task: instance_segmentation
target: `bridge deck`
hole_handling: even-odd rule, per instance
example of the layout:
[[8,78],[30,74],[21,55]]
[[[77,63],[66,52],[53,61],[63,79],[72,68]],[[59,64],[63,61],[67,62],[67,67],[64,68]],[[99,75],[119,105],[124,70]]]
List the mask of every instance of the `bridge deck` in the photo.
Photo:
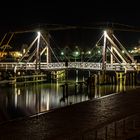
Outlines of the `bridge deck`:
[[[104,129],[99,129],[97,134],[98,138],[101,137],[114,137],[115,134],[114,129],[114,123],[111,123],[117,120],[122,120],[117,122],[117,127],[116,125],[117,130],[116,133],[118,137],[119,135],[119,140],[121,140],[121,136],[125,136],[125,138],[130,136],[130,134],[136,135],[137,131],[140,134],[140,132],[135,129],[140,127],[140,115],[138,119],[137,117],[136,127],[133,132],[131,122],[129,125],[131,126],[131,130],[128,134],[128,127],[129,126],[125,125],[125,133],[121,133],[124,131],[124,122],[127,123],[122,118],[129,116],[136,113],[140,110],[140,99],[139,92],[140,88],[135,90],[120,94],[116,94],[99,99],[84,102],[73,105],[48,112],[49,113],[44,113],[40,115],[24,119],[21,119],[14,121],[6,123],[0,125],[0,139],[15,139],[13,140],[19,139],[23,140],[26,139],[35,140],[42,139],[53,140],[57,140],[61,139],[61,140],[70,138],[73,139],[75,138],[76,140],[81,138],[90,139],[96,136],[94,132],[95,128],[102,128]],[[103,126],[110,126],[110,129],[105,129],[108,127],[103,128]],[[104,133],[108,131],[107,135]]]
[[[12,63],[1,62],[0,65],[0,69],[3,70],[15,70],[13,71],[20,70],[34,70],[39,69],[47,71],[50,70],[57,70],[68,69],[66,68],[70,69],[74,69],[97,70],[102,70],[102,63],[90,62],[68,62],[68,64],[66,67],[65,62],[51,63],[41,63],[37,65],[35,64],[37,63],[23,63],[19,62],[21,63],[11,62]],[[134,71],[138,70],[139,72],[140,68],[140,63],[137,63],[137,65],[133,63],[129,64],[131,63],[121,63],[123,64],[116,63],[112,64],[108,63],[106,65],[106,70],[109,71]]]

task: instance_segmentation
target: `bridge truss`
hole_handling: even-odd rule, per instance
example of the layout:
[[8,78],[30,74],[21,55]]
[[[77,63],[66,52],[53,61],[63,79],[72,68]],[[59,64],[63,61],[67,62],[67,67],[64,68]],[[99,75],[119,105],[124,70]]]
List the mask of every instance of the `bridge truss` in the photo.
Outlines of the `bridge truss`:
[[[104,71],[133,71],[140,70],[140,64],[136,63],[132,56],[127,51],[115,36],[112,31],[113,30],[106,30],[101,37],[97,42],[96,45],[100,47],[102,51],[102,62],[59,62],[59,61],[50,45],[49,41],[49,37],[48,35],[44,37],[41,32],[37,32],[37,35],[33,41],[22,55],[18,60],[17,62],[0,62],[0,69],[3,70],[14,70],[15,73],[18,70],[35,70],[35,71],[39,70],[43,70],[47,71],[52,70],[73,69],[97,70]],[[9,39],[6,44],[2,46],[3,52],[4,52],[6,48],[9,44],[12,38],[16,33],[12,33]],[[51,54],[53,54],[53,55],[57,61],[58,62],[51,62]],[[41,56],[44,54],[46,57],[45,61],[41,62]],[[7,34],[6,34],[0,43],[0,45],[2,45]],[[27,54],[30,52],[30,55]]]

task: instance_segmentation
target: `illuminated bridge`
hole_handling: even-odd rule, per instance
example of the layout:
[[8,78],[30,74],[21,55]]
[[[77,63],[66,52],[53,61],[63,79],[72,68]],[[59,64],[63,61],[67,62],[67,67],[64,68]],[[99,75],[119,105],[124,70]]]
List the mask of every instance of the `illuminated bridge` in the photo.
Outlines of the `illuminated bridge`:
[[[25,63],[17,63],[13,62],[9,63],[4,62],[0,63],[0,69],[3,70],[14,70],[15,72],[19,70],[42,70],[46,71],[53,70],[58,70],[71,69],[75,69],[92,70],[97,70],[101,71],[102,69],[102,63],[85,62],[68,62],[67,67],[65,63],[66,62],[50,63],[41,63],[38,65],[35,64],[37,63],[29,63],[31,62]],[[127,70],[128,71],[134,71],[138,70],[139,72],[140,68],[140,63],[137,64],[137,68],[135,64],[136,63],[130,63],[132,64],[127,63],[123,63],[120,65],[119,63],[115,63],[111,64],[107,63],[106,66],[106,71],[123,71]],[[37,69],[36,67],[37,65]]]
[[[97,41],[96,45],[100,47],[101,49],[102,57],[100,61],[101,62],[82,62],[84,61],[77,62],[73,62],[69,61],[65,62],[60,62],[56,55],[55,54],[52,47],[50,46],[48,36],[43,37],[45,36],[39,32],[38,31],[37,35],[31,44],[24,51],[22,55],[18,60],[17,62],[0,62],[0,70],[6,70],[4,71],[12,70],[16,73],[17,71],[24,70],[28,71],[32,70],[36,71],[40,70],[47,71],[53,70],[76,69],[90,70],[103,71],[125,71],[123,72],[132,71],[139,71],[140,69],[140,64],[135,62],[135,61],[131,55],[127,51],[115,36],[112,30],[105,30],[100,39]],[[19,34],[15,32],[11,33],[11,35],[8,40],[6,44],[2,45],[7,36],[7,33],[3,38],[0,44],[2,49],[4,53],[7,47],[9,46],[10,42],[14,35]],[[52,54],[57,61],[58,62],[52,62],[50,56]],[[41,59],[40,59],[43,54],[45,54],[45,62],[41,62]],[[27,53],[32,52],[29,54]]]

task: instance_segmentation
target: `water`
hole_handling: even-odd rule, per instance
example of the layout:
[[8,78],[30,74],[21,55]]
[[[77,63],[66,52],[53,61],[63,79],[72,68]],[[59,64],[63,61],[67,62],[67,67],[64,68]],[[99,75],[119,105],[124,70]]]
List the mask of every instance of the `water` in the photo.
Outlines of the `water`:
[[85,86],[81,89],[77,88],[75,91],[75,86],[72,81],[71,83],[68,87],[68,97],[64,97],[63,92],[63,88],[60,86],[64,83],[36,84],[29,84],[20,86],[16,85],[9,87],[1,86],[0,89],[0,122],[4,122],[13,119],[20,117],[28,116],[36,114],[53,109],[62,107],[68,105],[78,103],[83,101],[92,100],[96,98],[99,98],[106,95],[118,92],[125,91],[136,87],[134,86],[125,87],[123,86],[97,86],[93,88],[91,93],[88,93],[87,89]]

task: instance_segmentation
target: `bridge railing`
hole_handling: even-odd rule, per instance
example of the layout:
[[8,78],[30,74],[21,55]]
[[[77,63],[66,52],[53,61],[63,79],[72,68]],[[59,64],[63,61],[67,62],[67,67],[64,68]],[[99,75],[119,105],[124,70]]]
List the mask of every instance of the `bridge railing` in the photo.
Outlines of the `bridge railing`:
[[0,64],[0,69],[6,69],[4,70],[10,69],[14,69],[14,67],[18,64],[15,62],[9,63],[3,62],[1,63]]
[[[70,68],[85,69],[90,69],[101,70],[102,65],[101,63],[85,62],[69,62],[67,67],[65,64],[65,62],[60,62],[58,63],[41,63],[37,65],[37,68],[44,69],[44,70],[47,69],[45,70],[50,69],[61,69]],[[0,69],[15,69],[16,67],[16,70],[21,69],[32,70],[36,68],[36,63],[24,63],[20,62],[20,63],[13,62],[11,63],[3,62],[1,63],[0,64]]]
[[113,71],[111,70],[116,71],[124,70],[124,66],[123,66],[118,63],[112,63],[114,64],[107,63],[106,66],[106,70],[108,70]]
[[102,64],[100,63],[86,62],[69,62],[68,64],[68,68],[72,68],[83,69],[90,69],[88,70],[92,69],[97,70],[101,70],[102,68]]
[[32,63],[20,64],[16,65],[17,69],[23,68],[27,70],[33,70],[37,69],[46,70],[50,70],[55,69],[53,70],[57,69],[55,70],[60,69],[65,69],[65,63],[63,62],[59,62],[61,63],[41,63],[37,65],[35,64],[37,63]]
[[[107,63],[106,66],[106,70],[111,70],[118,71],[122,71],[120,70],[125,71],[126,70],[127,71],[131,71],[140,70],[140,64],[130,63],[120,63],[122,64],[116,63],[112,63],[114,64]],[[139,68],[139,69],[138,70],[138,68]]]
[[[33,70],[37,69],[48,70],[67,69],[65,68],[74,69],[79,69],[96,70],[102,70],[102,63],[84,62],[68,62],[68,64],[64,63],[66,62],[49,63],[43,63],[41,62],[40,64],[36,65],[36,63],[31,63],[19,62],[21,63],[13,62],[1,62],[0,65],[0,69],[7,70],[15,70],[13,71],[20,70]],[[120,63],[122,64],[117,63],[109,64],[111,63],[106,63],[106,70],[109,71],[121,71],[119,70],[126,71],[124,70],[129,71],[140,70],[140,63],[134,64],[136,63]]]
[[40,65],[41,69],[45,69],[43,70],[50,69],[65,69],[66,68],[65,63],[66,62],[59,62],[57,63],[41,63]]

